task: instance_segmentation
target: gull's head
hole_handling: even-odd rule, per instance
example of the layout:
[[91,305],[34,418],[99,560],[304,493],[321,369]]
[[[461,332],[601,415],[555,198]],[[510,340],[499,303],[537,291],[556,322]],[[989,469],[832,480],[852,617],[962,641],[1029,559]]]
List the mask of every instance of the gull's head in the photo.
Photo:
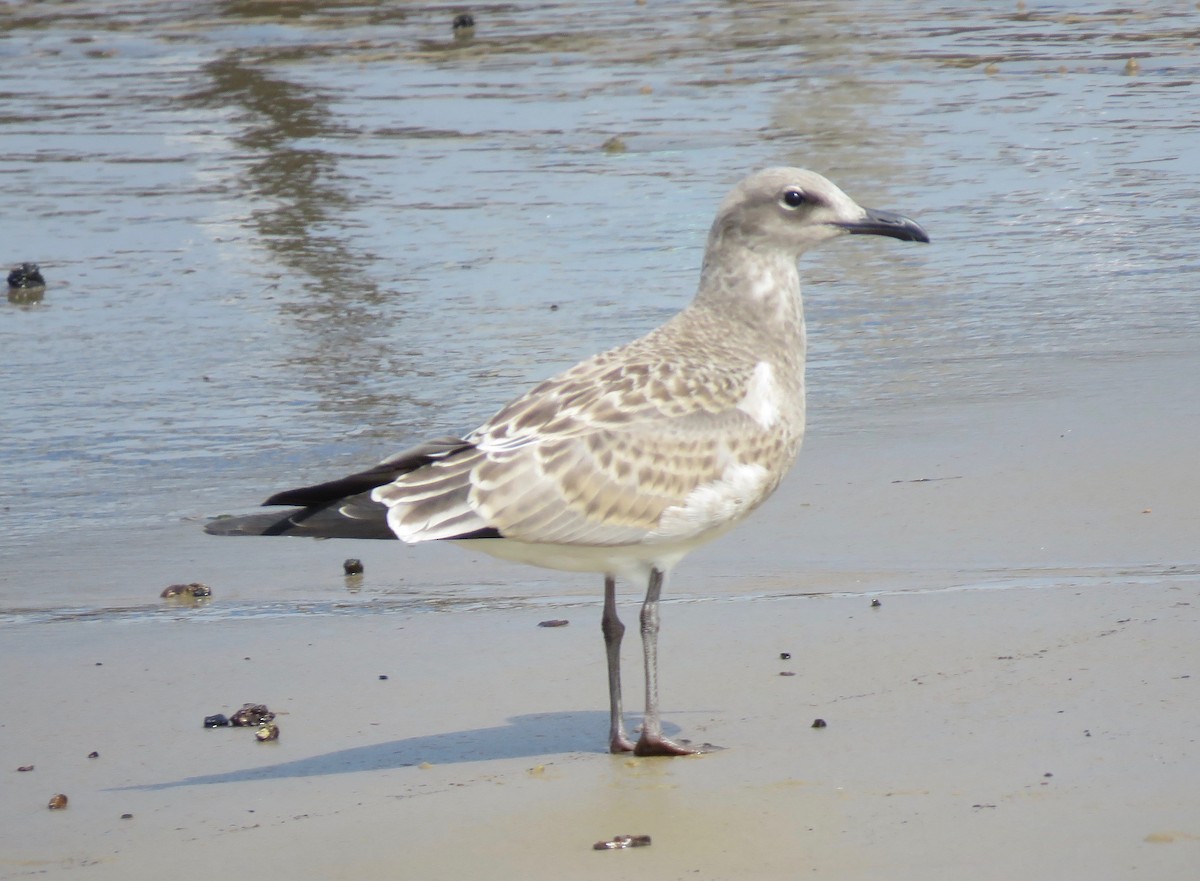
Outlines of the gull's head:
[[710,235],[710,247],[735,245],[758,251],[773,251],[796,257],[815,245],[844,234],[882,235],[908,241],[929,242],[928,234],[914,221],[896,213],[861,207],[829,180],[814,172],[798,168],[778,167],[756,172],[739,183],[721,204]]

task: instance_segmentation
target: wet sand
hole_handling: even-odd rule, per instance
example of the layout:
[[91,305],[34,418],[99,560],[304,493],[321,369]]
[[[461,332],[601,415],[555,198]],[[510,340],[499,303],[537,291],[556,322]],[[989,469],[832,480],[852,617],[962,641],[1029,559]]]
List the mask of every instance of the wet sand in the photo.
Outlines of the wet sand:
[[[1045,364],[1045,395],[881,414],[862,433],[812,436],[795,477],[749,526],[682,565],[676,594],[707,598],[665,604],[662,659],[665,719],[678,735],[729,747],[694,759],[632,759],[603,753],[606,704],[598,605],[585,580],[570,581],[554,607],[214,619],[198,615],[9,627],[0,646],[7,714],[0,735],[4,769],[2,876],[200,877],[250,866],[256,878],[776,878],[815,874],[845,879],[1187,877],[1200,859],[1196,689],[1200,684],[1195,438],[1200,427],[1195,355],[1175,353],[1123,362]],[[247,592],[255,578],[280,578],[323,555],[331,564],[364,545],[212,541],[211,581]],[[551,583],[555,575],[385,544],[397,561],[517,585]],[[203,716],[259,701],[280,712],[281,740],[260,745],[248,729],[202,730]],[[651,847],[595,853],[592,843],[621,834],[650,834]],[[639,648],[631,637],[625,652],[630,708],[640,702]],[[71,797],[65,812],[44,807],[56,791]],[[569,618],[567,628],[537,628],[543,618]],[[637,619],[631,593],[623,615]]]
[[[425,617],[418,623],[382,618],[259,621],[208,627],[24,631],[4,645],[37,666],[38,676],[7,685],[8,705],[23,710],[5,729],[4,878],[79,868],[86,878],[203,877],[244,864],[259,878],[713,878],[778,878],[813,872],[849,879],[920,879],[961,872],[975,878],[1185,877],[1200,857],[1195,771],[1197,576],[1149,584],[890,595],[875,609],[861,596],[670,604],[664,667],[669,721],[688,735],[730,747],[712,755],[677,760],[614,758],[599,751],[604,732],[602,669],[593,610],[571,610],[568,628],[539,629],[530,613],[493,612]],[[260,699],[280,712],[281,740],[257,744],[250,729],[202,730],[202,715]],[[650,848],[597,854],[591,844],[621,834],[649,834]],[[66,812],[44,808],[55,791],[71,797]]]

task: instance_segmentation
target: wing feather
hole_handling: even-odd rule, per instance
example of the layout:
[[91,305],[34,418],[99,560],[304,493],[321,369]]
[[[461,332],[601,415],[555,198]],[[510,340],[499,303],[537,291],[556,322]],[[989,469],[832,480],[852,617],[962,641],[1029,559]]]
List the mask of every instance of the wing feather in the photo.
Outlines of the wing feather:
[[[371,498],[390,507],[388,522],[400,537],[410,541],[455,537],[488,529],[522,542],[608,546],[667,540],[711,528],[724,516],[739,516],[768,496],[796,453],[803,430],[803,387],[778,389],[783,407],[795,402],[779,426],[766,425],[742,407],[762,361],[756,352],[724,349],[728,335],[696,345],[696,327],[688,328],[689,346],[678,346],[670,323],[628,346],[598,355],[531,389],[466,438],[469,449],[459,448],[376,489]],[[703,364],[693,353],[706,352]]]

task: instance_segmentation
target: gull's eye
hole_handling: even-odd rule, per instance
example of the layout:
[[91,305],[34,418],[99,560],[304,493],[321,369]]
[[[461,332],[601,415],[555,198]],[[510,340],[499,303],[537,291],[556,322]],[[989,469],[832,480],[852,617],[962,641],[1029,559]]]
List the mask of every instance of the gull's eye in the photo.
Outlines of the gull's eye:
[[782,198],[783,204],[790,208],[798,208],[808,202],[808,197],[802,190],[794,188],[789,188],[783,193]]

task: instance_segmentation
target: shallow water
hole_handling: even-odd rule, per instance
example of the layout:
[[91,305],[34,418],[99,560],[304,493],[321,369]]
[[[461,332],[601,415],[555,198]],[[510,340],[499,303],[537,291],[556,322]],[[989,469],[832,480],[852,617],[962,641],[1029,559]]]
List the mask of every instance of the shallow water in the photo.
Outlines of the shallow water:
[[[1200,13],[1192,2],[1117,9],[1099,4],[868,3],[727,3],[699,0],[671,6],[577,2],[477,5],[475,39],[455,41],[446,7],[379,3],[15,3],[0,14],[5,261],[39,261],[49,284],[40,301],[0,303],[0,345],[4,354],[4,528],[0,533],[0,608],[110,609],[158,592],[122,570],[152,536],[161,557],[205,516],[245,509],[272,491],[366,464],[425,434],[468,429],[529,381],[656,325],[690,298],[707,226],[720,197],[747,170],[784,162],[822,170],[863,203],[911,213],[932,232],[931,248],[859,240],[810,256],[803,267],[810,324],[810,431],[831,435],[887,425],[889,412],[1044,392],[1046,359],[1126,359],[1193,346],[1200,319],[1194,280],[1200,262],[1193,222],[1200,189],[1197,131]],[[287,589],[263,585],[264,609]]]

